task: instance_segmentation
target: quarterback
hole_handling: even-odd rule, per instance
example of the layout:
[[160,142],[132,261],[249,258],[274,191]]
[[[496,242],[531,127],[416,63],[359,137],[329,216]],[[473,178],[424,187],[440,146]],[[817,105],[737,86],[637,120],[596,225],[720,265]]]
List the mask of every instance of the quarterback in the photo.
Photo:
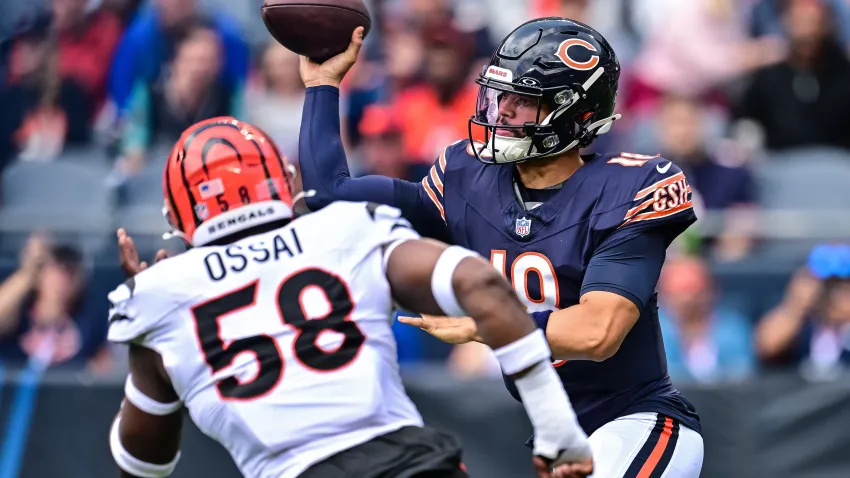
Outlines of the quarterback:
[[[351,178],[339,134],[339,82],[356,60],[363,34],[356,29],[348,50],[320,65],[302,57],[301,73],[307,89],[301,133],[300,156],[304,187],[317,191],[306,203],[314,211],[335,200],[369,200],[397,207],[420,234],[460,245],[489,258],[493,267],[508,278],[548,340],[555,365],[593,450],[595,477],[698,477],[702,465],[703,443],[698,415],[689,401],[671,384],[658,321],[655,289],[669,244],[695,221],[690,185],[679,167],[662,157],[625,153],[583,155],[579,151],[610,130],[619,115],[614,113],[620,70],[618,59],[606,39],[591,27],[565,18],[542,18],[521,25],[504,39],[478,78],[480,93],[469,123],[470,136],[447,146],[420,184],[378,176]],[[408,322],[454,344],[478,339],[473,319],[425,317]],[[508,375],[505,384],[516,399],[527,402]]]

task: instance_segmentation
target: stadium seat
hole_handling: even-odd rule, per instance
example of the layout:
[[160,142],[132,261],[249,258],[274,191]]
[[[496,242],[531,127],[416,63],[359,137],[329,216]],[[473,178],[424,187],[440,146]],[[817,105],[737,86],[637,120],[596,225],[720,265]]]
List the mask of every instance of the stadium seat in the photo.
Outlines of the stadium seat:
[[800,149],[774,154],[754,168],[763,212],[762,229],[768,237],[780,239],[806,239],[815,241],[850,237],[850,189],[850,154],[844,151],[827,149]]
[[125,196],[124,200],[126,205],[135,207],[144,206],[156,206],[157,209],[161,209],[163,202],[163,169],[160,165],[146,167],[137,175],[127,179],[124,185],[124,192]]
[[756,167],[756,175],[759,186],[761,204],[768,209],[782,209],[791,210],[810,209],[827,210],[850,209],[850,154],[844,151],[827,149],[800,149],[774,154]]
[[150,164],[137,175],[127,179],[122,186],[122,194],[123,200],[115,215],[115,226],[125,228],[132,235],[140,253],[147,255],[164,246],[162,238],[162,233],[168,230],[169,226],[162,213],[163,201],[163,180],[161,164]]
[[66,147],[63,151],[61,157],[57,160],[65,162],[98,162],[108,164],[113,163],[103,148],[88,147]]
[[62,159],[52,162],[16,162],[4,170],[0,192],[0,222],[4,231],[26,231],[41,229],[60,233],[101,232],[111,227],[110,206],[110,192],[104,182],[110,171],[109,164],[96,161],[73,161]]

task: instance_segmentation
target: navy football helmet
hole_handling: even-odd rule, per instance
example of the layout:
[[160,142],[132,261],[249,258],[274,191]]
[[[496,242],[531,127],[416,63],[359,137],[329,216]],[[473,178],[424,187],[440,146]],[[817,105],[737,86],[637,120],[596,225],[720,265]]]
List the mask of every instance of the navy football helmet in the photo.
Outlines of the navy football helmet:
[[[587,147],[599,135],[607,133],[620,115],[614,115],[620,68],[616,54],[603,36],[587,25],[565,18],[552,17],[534,20],[521,25],[505,38],[476,81],[480,88],[475,114],[469,120],[469,133],[476,159],[485,163],[516,163],[553,156],[575,148]],[[517,97],[537,103],[536,121],[518,125],[500,124],[499,104],[505,97]],[[474,124],[485,128],[485,144],[473,140]],[[497,130],[515,130],[514,135],[497,134]]]

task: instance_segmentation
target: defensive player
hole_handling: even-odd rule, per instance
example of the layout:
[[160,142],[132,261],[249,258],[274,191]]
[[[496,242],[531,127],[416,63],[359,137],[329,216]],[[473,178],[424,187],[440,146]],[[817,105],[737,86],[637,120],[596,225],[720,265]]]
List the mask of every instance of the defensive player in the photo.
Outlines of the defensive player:
[[130,238],[118,231],[123,260],[132,277],[108,295],[111,305],[108,336],[111,341],[130,344],[130,373],[125,384],[125,400],[110,433],[111,450],[123,476],[160,477],[169,476],[179,458],[181,410],[185,405],[199,429],[225,446],[244,475],[253,478],[462,477],[461,453],[454,438],[424,427],[420,415],[403,390],[391,326],[393,302],[423,313],[473,316],[483,341],[494,348],[503,368],[514,377],[521,397],[547,397],[526,400],[526,409],[538,436],[534,451],[538,476],[549,476],[551,464],[565,463],[575,477],[591,473],[590,448],[549,359],[549,346],[508,284],[488,263],[469,250],[419,238],[397,209],[377,204],[338,202],[315,214],[293,218],[292,176],[283,157],[262,131],[232,118],[215,118],[190,127],[176,144],[164,169],[165,213],[174,230],[191,247],[187,252],[147,267],[139,264]]
[[[678,166],[663,158],[624,153],[580,155],[580,150],[609,129],[618,117],[614,112],[620,69],[614,50],[600,34],[584,24],[563,18],[543,18],[523,24],[505,38],[478,79],[480,93],[470,124],[470,138],[447,146],[421,184],[375,176],[351,179],[339,137],[339,82],[356,59],[362,38],[355,30],[349,50],[319,65],[302,58],[301,73],[307,89],[301,133],[300,158],[304,186],[317,192],[307,203],[313,211],[333,200],[369,200],[396,206],[422,235],[444,239],[490,257],[492,265],[509,279],[549,342],[558,371],[593,449],[595,477],[697,477],[704,457],[700,424],[694,408],[670,382],[657,315],[655,288],[669,244],[695,221],[689,184]],[[424,318],[413,323],[448,341],[463,342],[474,339],[475,326],[471,321]],[[473,128],[483,130],[484,143],[473,142]],[[511,380],[505,379],[512,394],[520,399]]]

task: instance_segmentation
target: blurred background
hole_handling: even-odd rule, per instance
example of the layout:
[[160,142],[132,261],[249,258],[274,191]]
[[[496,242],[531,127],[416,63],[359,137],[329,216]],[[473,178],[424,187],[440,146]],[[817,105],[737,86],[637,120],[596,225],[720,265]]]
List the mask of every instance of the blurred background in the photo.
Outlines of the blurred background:
[[[566,16],[592,25],[612,43],[623,65],[618,108],[625,118],[592,149],[663,155],[681,165],[692,186],[700,220],[672,246],[659,286],[661,324],[672,378],[696,404],[703,417],[706,440],[705,476],[850,477],[850,374],[850,186],[850,0],[370,0],[373,25],[359,62],[343,84],[343,133],[353,172],[420,180],[445,145],[465,137],[478,88],[472,81],[503,37],[522,22],[539,16]],[[4,0],[0,24],[0,379],[0,477],[112,477],[105,430],[117,408],[126,367],[124,350],[106,344],[106,293],[121,282],[114,228],[126,227],[147,259],[161,246],[179,252],[180,244],[163,241],[161,170],[170,147],[186,127],[207,117],[232,115],[262,127],[296,166],[303,92],[296,55],[271,41],[258,12],[263,0]],[[396,324],[400,358],[413,396],[431,423],[453,429],[465,440],[472,476],[527,476],[524,416],[507,395],[489,351],[474,345],[452,348],[412,328]],[[192,429],[176,476],[234,476],[227,457]]]

